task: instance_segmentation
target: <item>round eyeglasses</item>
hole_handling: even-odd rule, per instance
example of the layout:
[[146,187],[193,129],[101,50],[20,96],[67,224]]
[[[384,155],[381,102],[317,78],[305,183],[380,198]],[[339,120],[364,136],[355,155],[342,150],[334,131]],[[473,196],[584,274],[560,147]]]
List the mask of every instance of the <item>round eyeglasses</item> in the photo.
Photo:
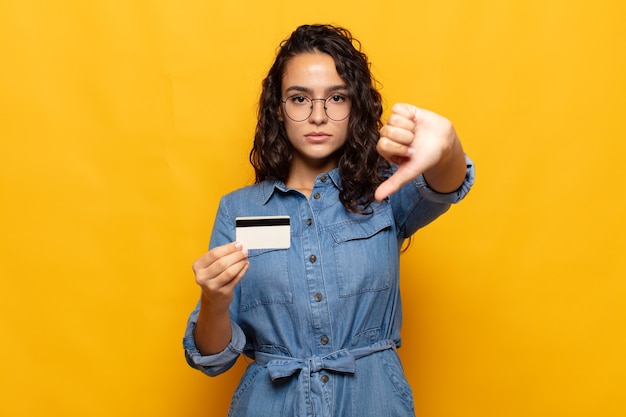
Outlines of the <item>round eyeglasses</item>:
[[343,94],[333,94],[326,98],[310,98],[300,94],[296,94],[281,100],[283,104],[286,115],[292,120],[296,122],[301,122],[306,120],[311,116],[313,109],[314,101],[322,101],[324,105],[324,110],[329,119],[336,121],[341,121],[345,119],[350,115],[351,105],[349,98]]

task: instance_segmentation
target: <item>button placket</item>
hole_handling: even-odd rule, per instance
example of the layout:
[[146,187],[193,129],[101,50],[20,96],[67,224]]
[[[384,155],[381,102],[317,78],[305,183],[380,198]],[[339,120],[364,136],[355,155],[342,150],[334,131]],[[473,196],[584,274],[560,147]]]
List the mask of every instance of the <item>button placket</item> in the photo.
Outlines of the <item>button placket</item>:
[[321,209],[322,193],[327,192],[326,188],[331,185],[330,176],[325,174],[320,176],[314,186],[307,205],[306,210],[302,212],[302,218],[304,228],[303,233],[303,237],[308,243],[303,254],[306,265],[309,303],[311,303],[312,323],[316,336],[317,342],[316,344],[318,353],[327,352],[334,347],[330,339],[331,325],[329,307],[325,293],[326,286],[323,273],[321,258],[317,259],[323,253],[315,253],[316,249],[320,247],[320,237],[315,215]]

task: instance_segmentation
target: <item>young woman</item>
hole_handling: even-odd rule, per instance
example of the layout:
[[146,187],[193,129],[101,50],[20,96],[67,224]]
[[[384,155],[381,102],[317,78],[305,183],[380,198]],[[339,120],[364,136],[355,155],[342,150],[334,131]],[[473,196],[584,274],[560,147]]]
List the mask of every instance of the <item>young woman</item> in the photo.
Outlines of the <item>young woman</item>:
[[[263,84],[255,138],[250,160],[256,171],[256,183],[221,198],[208,251],[192,265],[202,296],[189,319],[184,344],[188,364],[212,376],[228,371],[241,353],[252,358],[231,401],[230,416],[413,416],[413,398],[396,351],[400,344],[401,309],[399,289],[399,256],[402,242],[463,198],[473,184],[473,169],[450,122],[437,114],[406,104],[396,104],[383,127],[381,97],[374,85],[366,56],[346,29],[325,25],[299,26],[283,44]],[[290,241],[289,248],[248,249],[235,239],[236,217],[289,215]]]

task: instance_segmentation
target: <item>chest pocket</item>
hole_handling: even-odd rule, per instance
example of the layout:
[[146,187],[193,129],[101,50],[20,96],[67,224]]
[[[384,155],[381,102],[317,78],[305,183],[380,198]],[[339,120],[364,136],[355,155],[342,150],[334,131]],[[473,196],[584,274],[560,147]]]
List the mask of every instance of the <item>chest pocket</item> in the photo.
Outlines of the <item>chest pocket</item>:
[[240,282],[241,296],[240,308],[242,312],[264,305],[277,304],[289,304],[293,303],[293,294],[292,287],[288,271],[288,249],[251,249],[248,253],[248,258],[250,265],[246,274]]
[[344,223],[331,227],[330,231],[333,241],[338,280],[339,296],[345,298],[369,292],[375,292],[390,289],[392,277],[391,269],[391,242],[394,240],[392,236],[392,218],[385,212],[368,216],[364,216],[361,220]]

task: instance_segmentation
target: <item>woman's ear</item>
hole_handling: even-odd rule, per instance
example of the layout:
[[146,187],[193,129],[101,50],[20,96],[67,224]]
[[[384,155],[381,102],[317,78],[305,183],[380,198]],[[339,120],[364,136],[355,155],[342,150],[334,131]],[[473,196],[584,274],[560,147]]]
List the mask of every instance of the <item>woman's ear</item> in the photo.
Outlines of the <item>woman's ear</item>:
[[283,122],[284,120],[282,112],[282,106],[277,109],[277,117],[280,122]]

